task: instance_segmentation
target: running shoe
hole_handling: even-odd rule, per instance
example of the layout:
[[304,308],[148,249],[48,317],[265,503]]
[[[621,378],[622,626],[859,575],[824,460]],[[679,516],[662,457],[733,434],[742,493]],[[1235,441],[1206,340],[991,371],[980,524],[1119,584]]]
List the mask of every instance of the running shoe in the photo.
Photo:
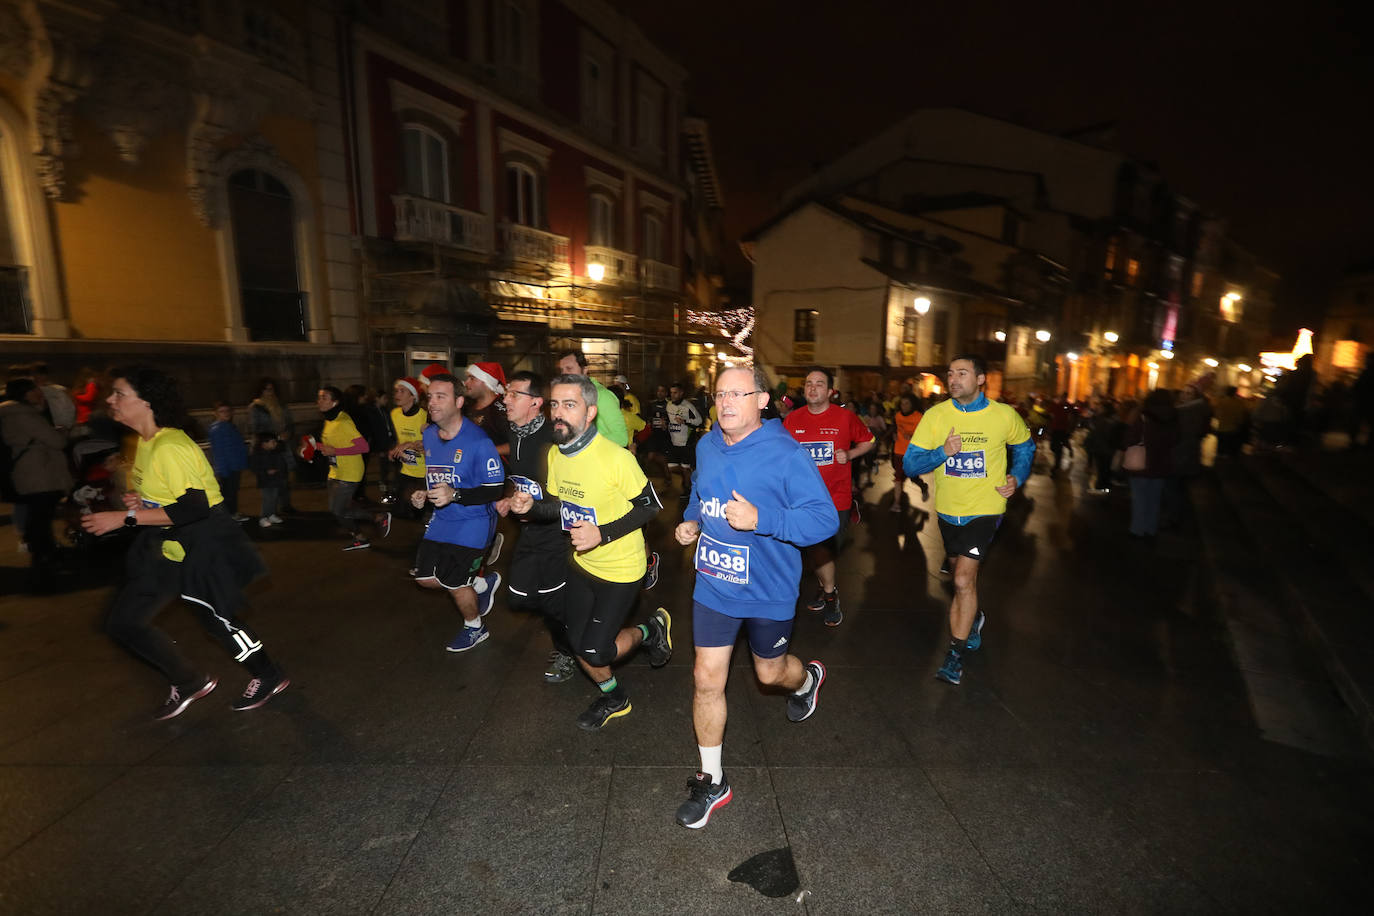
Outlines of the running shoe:
[[241,523],[248,521],[250,517],[245,514],[239,513],[235,513],[232,517],[233,521]]
[[980,609],[975,618],[968,637],[966,641],[966,648],[970,651],[975,651],[979,649],[981,645],[981,631],[985,622],[985,615]]
[[477,596],[479,615],[483,617],[489,613],[494,603],[494,599],[503,578],[499,573],[490,573],[483,577],[487,584],[486,590]]
[[343,551],[352,551],[370,548],[372,545],[368,539],[359,537],[355,539],[348,545],[343,548]]
[[552,684],[562,683],[572,678],[576,671],[577,666],[574,658],[555,649],[549,656],[549,662],[543,674],[544,682]]
[[611,720],[628,715],[632,710],[631,702],[627,696],[615,697],[609,694],[602,693],[597,698],[577,719],[578,726],[584,730],[595,731],[601,728]]
[[273,676],[266,678],[254,678],[250,680],[243,694],[231,704],[231,708],[237,711],[245,711],[258,708],[267,703],[269,699],[288,687],[290,683],[289,678],[279,672]]
[[499,559],[504,542],[504,533],[497,532],[493,540],[486,558],[487,565],[495,564]]
[[652,552],[648,563],[644,587],[645,591],[651,589],[659,582],[660,562],[660,555],[656,552]]
[[260,528],[267,529],[271,527],[272,523],[269,517],[260,517],[258,520],[258,524]]
[[813,660],[805,665],[805,669],[811,674],[813,681],[809,690],[802,694],[793,694],[787,698],[787,715],[789,720],[793,722],[799,722],[803,721],[813,714],[818,705],[819,691],[826,678],[827,674],[825,666],[819,660]]
[[843,620],[844,615],[841,609],[837,590],[825,597],[824,607],[822,611],[822,620],[826,626],[834,627],[839,625]]
[[728,804],[732,799],[732,792],[727,779],[722,775],[721,783],[713,784],[707,774],[699,772],[687,782],[689,797],[677,808],[676,819],[679,824],[690,829],[699,829],[704,827],[715,810]]
[[807,608],[812,611],[817,612],[824,610],[827,599],[827,593],[822,589],[818,589],[816,596],[807,604]]
[[380,534],[384,540],[390,534],[392,526],[392,513],[388,512],[378,513],[374,518]]
[[459,633],[446,647],[447,651],[456,653],[468,651],[489,638],[490,634],[486,627],[472,628],[465,625],[461,629]]
[[961,683],[963,668],[960,653],[952,647],[948,651],[944,662],[936,673],[935,678],[957,686]]
[[272,526],[276,526],[284,524],[284,519],[275,513],[267,517]]
[[159,721],[170,719],[179,715],[193,702],[209,694],[217,685],[217,680],[207,675],[202,679],[184,687],[172,685],[168,698],[155,714],[154,719]]
[[651,666],[656,668],[661,667],[669,661],[672,655],[671,622],[671,615],[660,606],[648,620],[649,635],[645,642],[649,655]]

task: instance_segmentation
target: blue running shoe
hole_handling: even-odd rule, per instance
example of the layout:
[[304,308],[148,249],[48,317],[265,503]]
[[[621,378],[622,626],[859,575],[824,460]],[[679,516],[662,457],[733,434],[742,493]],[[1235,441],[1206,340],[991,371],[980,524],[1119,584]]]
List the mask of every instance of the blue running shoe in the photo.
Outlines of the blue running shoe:
[[959,652],[952,647],[948,651],[944,662],[935,675],[936,678],[954,685],[960,684],[962,677],[963,666]]
[[985,615],[980,609],[975,618],[968,637],[966,641],[966,648],[970,651],[975,651],[979,649],[981,645],[981,631],[985,622]]
[[470,650],[488,638],[490,634],[486,627],[472,628],[465,625],[460,632],[446,647],[447,651],[456,653]]
[[496,593],[500,586],[502,579],[500,573],[490,573],[483,577],[487,584],[486,590],[481,594],[477,596],[478,602],[479,616],[484,617],[489,613],[493,605]]

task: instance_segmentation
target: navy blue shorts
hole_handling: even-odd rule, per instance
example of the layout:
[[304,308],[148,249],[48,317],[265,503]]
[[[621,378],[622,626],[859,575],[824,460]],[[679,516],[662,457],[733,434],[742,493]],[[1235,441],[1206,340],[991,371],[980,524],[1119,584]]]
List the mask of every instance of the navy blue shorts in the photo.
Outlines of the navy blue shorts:
[[754,617],[744,618],[732,617],[709,608],[699,602],[694,602],[693,615],[694,644],[698,647],[710,647],[733,646],[743,625],[746,629],[751,651],[756,656],[763,659],[777,658],[786,653],[789,646],[794,619],[776,620]]

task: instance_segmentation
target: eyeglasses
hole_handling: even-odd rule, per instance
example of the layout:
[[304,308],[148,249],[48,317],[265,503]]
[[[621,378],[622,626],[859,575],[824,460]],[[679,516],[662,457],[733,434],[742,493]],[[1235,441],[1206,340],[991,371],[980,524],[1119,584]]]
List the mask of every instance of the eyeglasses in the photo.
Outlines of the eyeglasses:
[[530,392],[516,390],[507,388],[506,393],[507,395],[516,396],[522,396],[532,398],[539,396]]
[[717,403],[728,401],[734,401],[752,394],[764,393],[762,390],[739,391],[737,390],[728,390],[714,392],[714,399]]

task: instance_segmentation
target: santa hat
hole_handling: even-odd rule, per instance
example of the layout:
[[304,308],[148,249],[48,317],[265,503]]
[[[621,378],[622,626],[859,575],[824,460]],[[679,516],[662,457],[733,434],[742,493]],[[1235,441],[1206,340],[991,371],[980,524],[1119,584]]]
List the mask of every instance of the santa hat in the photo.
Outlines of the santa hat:
[[447,373],[449,368],[443,364],[433,363],[426,367],[421,372],[420,382],[427,388],[435,375]]
[[499,364],[494,362],[481,362],[470,365],[467,369],[467,374],[480,381],[496,394],[503,394],[506,380],[503,371]]
[[414,397],[418,398],[419,394],[420,382],[412,377],[404,377],[396,380],[395,384],[406,388]]

